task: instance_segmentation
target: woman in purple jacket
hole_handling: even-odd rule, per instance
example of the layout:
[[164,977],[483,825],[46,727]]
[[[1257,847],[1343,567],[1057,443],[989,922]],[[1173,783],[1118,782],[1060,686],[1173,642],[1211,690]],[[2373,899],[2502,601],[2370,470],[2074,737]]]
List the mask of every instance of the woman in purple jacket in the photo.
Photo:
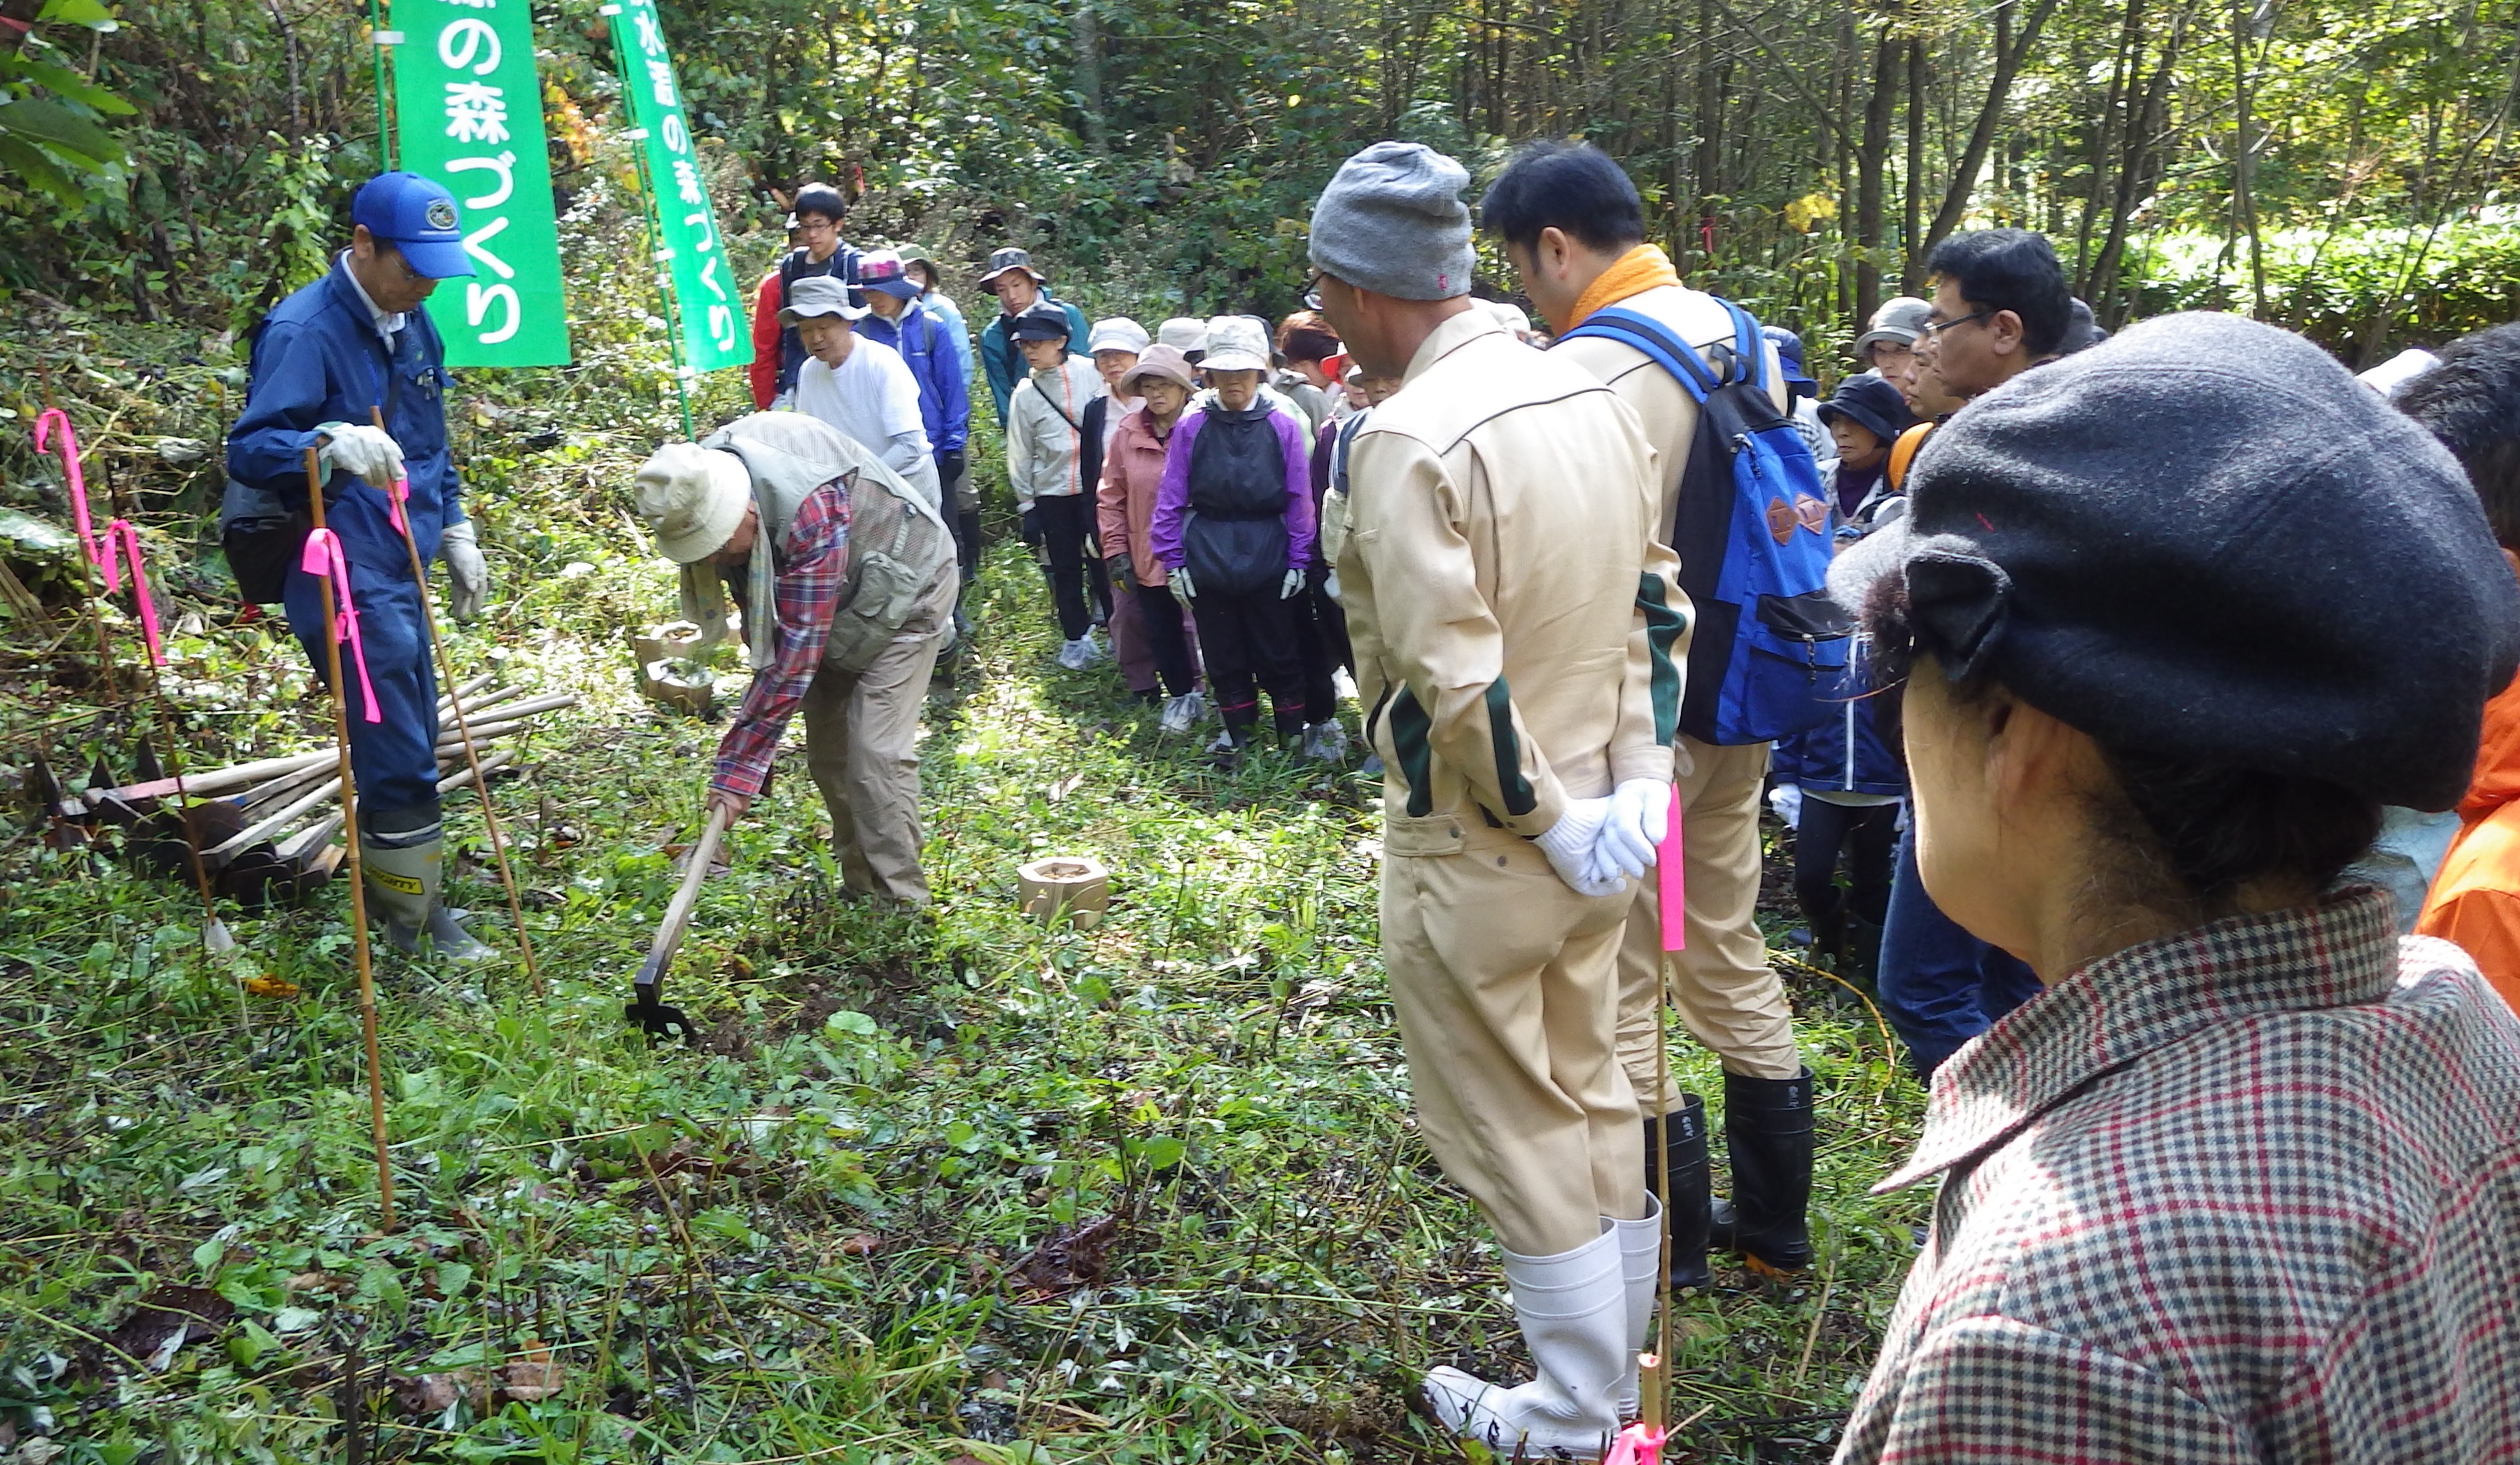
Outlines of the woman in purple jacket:
[[1214,404],[1186,413],[1170,443],[1148,535],[1155,555],[1166,567],[1173,590],[1190,601],[1223,731],[1210,752],[1238,755],[1258,717],[1258,689],[1270,693],[1275,727],[1282,742],[1303,734],[1306,707],[1293,600],[1303,589],[1316,532],[1301,423],[1262,402],[1257,392],[1269,362],[1268,344],[1257,323],[1238,322],[1245,328],[1215,331],[1203,368],[1215,389]]

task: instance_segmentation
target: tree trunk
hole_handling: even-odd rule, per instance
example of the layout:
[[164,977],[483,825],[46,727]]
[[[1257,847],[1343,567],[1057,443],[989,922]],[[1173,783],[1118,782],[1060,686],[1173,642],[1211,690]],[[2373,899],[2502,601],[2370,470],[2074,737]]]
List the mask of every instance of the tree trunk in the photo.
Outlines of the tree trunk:
[[1099,155],[1108,151],[1103,97],[1103,45],[1093,0],[1078,0],[1070,17],[1075,52],[1075,83],[1083,115],[1084,133],[1090,148]]
[[2119,146],[2118,122],[2127,98],[2131,76],[2138,70],[2144,41],[2142,13],[2144,0],[2126,0],[2124,23],[2104,107],[2091,145],[2090,177],[2083,212],[2077,230],[2075,288],[2088,298],[2092,274],[2090,253],[2092,234],[2113,171],[2111,164]]
[[1857,154],[1858,193],[1855,226],[1857,252],[1855,316],[1859,322],[1868,321],[1881,301],[1881,253],[1885,172],[1888,153],[1891,114],[1898,99],[1901,44],[1886,22],[1875,46],[1872,85],[1866,109],[1863,135]]
[[2252,281],[2252,316],[2262,320],[2268,316],[2268,304],[2261,230],[2254,198],[2254,178],[2257,146],[2252,113],[2251,37],[2247,0],[2232,0],[2231,13],[2235,123],[2233,204],[2236,220],[2247,241]]
[[1955,231],[1964,216],[1980,170],[2000,129],[2013,81],[2033,49],[2044,26],[2055,7],[2055,0],[2037,0],[2023,18],[2018,38],[2009,34],[2014,0],[2003,0],[1995,11],[1995,51],[1988,90],[1924,240],[1922,253]]
[[1906,118],[1907,124],[1903,215],[1900,245],[1902,255],[1901,275],[1903,294],[1918,295],[1923,277],[1924,252],[1920,245],[1927,110],[1927,62],[1924,37],[1921,32],[1912,37],[1908,44]]

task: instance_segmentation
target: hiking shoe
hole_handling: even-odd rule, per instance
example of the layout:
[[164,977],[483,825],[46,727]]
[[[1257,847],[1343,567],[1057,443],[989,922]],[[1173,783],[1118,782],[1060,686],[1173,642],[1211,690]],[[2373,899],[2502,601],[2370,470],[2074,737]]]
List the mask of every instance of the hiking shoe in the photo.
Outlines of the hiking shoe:
[[1094,652],[1090,639],[1081,638],[1064,642],[1057,660],[1061,667],[1071,670],[1081,670],[1092,661]]
[[1231,755],[1239,751],[1240,742],[1230,728],[1222,731],[1204,748],[1206,753],[1218,755]]
[[1173,698],[1165,703],[1159,725],[1162,732],[1168,734],[1187,734],[1204,716],[1205,709],[1203,696],[1193,691]]

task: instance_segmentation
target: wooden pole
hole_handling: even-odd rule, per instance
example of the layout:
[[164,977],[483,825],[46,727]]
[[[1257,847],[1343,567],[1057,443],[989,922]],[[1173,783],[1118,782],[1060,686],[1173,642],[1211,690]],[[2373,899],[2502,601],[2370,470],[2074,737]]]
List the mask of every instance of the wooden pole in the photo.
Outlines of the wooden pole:
[[[522,913],[520,898],[489,789],[460,695],[448,701],[471,771],[511,914],[522,965],[537,1000],[544,994]],[[411,526],[402,483],[392,488],[424,617],[442,680],[450,688],[458,686],[451,659],[434,618],[425,567]],[[381,408],[371,406],[372,424],[381,432],[386,431]]]
[[[358,831],[356,798],[335,588],[329,572],[318,577],[343,816],[348,835],[345,858],[368,1082],[372,1135],[379,1176],[382,1229],[390,1232],[395,1227],[393,1179],[387,1139],[375,987]],[[325,530],[323,481],[317,447],[309,445],[304,456],[313,530]]]

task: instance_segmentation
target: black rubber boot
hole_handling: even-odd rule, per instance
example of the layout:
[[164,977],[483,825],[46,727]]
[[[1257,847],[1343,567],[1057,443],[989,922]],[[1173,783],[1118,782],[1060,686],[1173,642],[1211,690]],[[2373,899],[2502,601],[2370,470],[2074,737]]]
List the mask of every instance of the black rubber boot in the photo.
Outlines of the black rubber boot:
[[961,559],[960,572],[963,583],[968,586],[976,576],[980,556],[985,546],[979,511],[958,511],[955,520],[955,534]]
[[1848,915],[1842,898],[1836,907],[1825,913],[1808,918],[1811,935],[1811,955],[1815,963],[1824,963],[1832,971],[1843,975],[1847,948]]
[[1710,1243],[1741,1255],[1754,1271],[1776,1274],[1803,1271],[1813,1261],[1807,1220],[1815,1139],[1814,1080],[1807,1068],[1793,1079],[1753,1079],[1726,1072],[1727,1143],[1734,1190],[1732,1202],[1715,1201],[1710,1204]]
[[1883,934],[1883,925],[1851,915],[1848,919],[1846,946],[1847,964],[1841,974],[1850,980],[1869,983],[1875,978]]
[[1706,1123],[1702,1099],[1693,1094],[1685,1096],[1682,1106],[1660,1119],[1643,1120],[1646,1187],[1649,1194],[1661,1194],[1663,1167],[1668,1164],[1670,1179],[1665,1212],[1670,1239],[1669,1279],[1671,1287],[1705,1289],[1712,1284],[1707,1259],[1711,1189]]

